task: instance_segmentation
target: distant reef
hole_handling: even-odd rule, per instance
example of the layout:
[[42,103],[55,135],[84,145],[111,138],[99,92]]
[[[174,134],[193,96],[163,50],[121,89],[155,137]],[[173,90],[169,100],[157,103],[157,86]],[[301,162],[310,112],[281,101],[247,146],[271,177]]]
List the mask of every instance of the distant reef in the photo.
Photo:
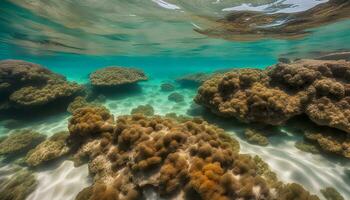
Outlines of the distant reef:
[[[264,70],[256,69],[238,69],[222,74],[217,74],[206,81],[200,87],[195,98],[195,102],[209,109],[214,113],[225,118],[234,118],[247,123],[260,123],[270,125],[282,125],[290,119],[297,116],[305,115],[317,125],[329,127],[340,130],[343,134],[341,141],[330,138],[328,133],[318,138],[324,138],[318,140],[314,137],[308,139],[320,142],[325,142],[328,137],[328,146],[332,140],[340,144],[339,148],[344,156],[350,158],[350,141],[349,137],[350,131],[350,62],[343,60],[336,61],[324,60],[313,60],[303,59],[288,63],[279,63]],[[324,147],[325,145],[319,144]]]

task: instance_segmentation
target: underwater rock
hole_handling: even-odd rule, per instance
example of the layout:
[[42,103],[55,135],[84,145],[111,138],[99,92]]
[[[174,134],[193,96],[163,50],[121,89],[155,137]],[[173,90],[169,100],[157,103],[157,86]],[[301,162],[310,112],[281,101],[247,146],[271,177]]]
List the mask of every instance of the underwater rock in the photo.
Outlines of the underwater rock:
[[34,191],[37,185],[37,181],[36,178],[33,173],[27,170],[23,169],[14,174],[9,178],[2,180],[0,180],[0,199],[3,200],[25,200],[30,193]]
[[102,132],[108,132],[113,131],[114,119],[113,115],[110,114],[108,109],[104,107],[98,106],[93,106],[89,107],[85,107],[75,110],[72,117],[69,121],[69,125],[68,128],[71,135],[75,136],[79,136],[86,137],[90,135],[98,134]]
[[110,67],[106,67],[98,70],[90,74],[90,79],[92,86],[97,87],[113,87],[122,85],[135,83],[139,81],[143,81],[148,79],[144,72],[138,69],[124,67],[120,67],[112,66]]
[[[0,91],[1,93],[1,99],[8,102],[7,107],[3,107],[3,109],[20,108],[31,108],[37,106],[44,106],[52,102],[71,98],[83,91],[83,87],[75,83],[69,82],[62,76],[54,73],[40,65],[19,60],[4,60],[0,62],[0,82],[2,86]],[[6,87],[4,90],[4,84]]]
[[144,105],[139,105],[138,107],[134,108],[131,110],[131,114],[141,114],[146,116],[150,116],[154,115],[154,110],[152,106],[148,104]]
[[262,146],[267,146],[269,143],[268,138],[261,133],[257,130],[255,129],[249,128],[244,131],[244,135],[248,142]]
[[34,149],[30,150],[26,156],[25,161],[29,166],[37,166],[47,162],[58,158],[68,153],[70,149],[67,144],[67,141],[69,134],[68,132],[58,132],[34,148]]
[[306,152],[314,154],[320,154],[320,152],[319,148],[315,145],[308,142],[303,141],[299,141],[295,143],[295,147],[300,150]]
[[[82,159],[88,162],[89,171],[93,178],[93,184],[79,193],[76,199],[96,200],[101,199],[144,199],[144,190],[151,187],[162,197],[171,197],[179,199],[187,199],[194,196],[202,200],[217,199],[281,199],[273,191],[278,190],[285,199],[291,200],[294,198],[288,198],[288,194],[292,194],[296,197],[301,194],[302,199],[315,198],[300,186],[296,189],[283,190],[279,188],[291,188],[277,180],[269,171],[267,166],[248,155],[239,154],[239,143],[219,128],[199,119],[193,119],[182,123],[169,118],[160,116],[148,117],[142,115],[118,116],[112,132],[101,130],[94,135],[87,135],[74,155],[76,160]],[[293,194],[294,190],[300,194]]]
[[168,100],[171,101],[178,103],[183,102],[184,100],[184,96],[181,94],[177,92],[173,92],[175,93],[171,93],[168,97]]
[[350,18],[350,2],[346,0],[329,0],[328,2],[320,4],[312,8],[305,11],[289,13],[258,11],[234,11],[221,19],[214,19],[210,17],[201,17],[210,25],[207,29],[197,28],[194,30],[202,34],[212,37],[238,41],[253,41],[267,38],[292,39],[303,37],[311,33],[311,29],[338,21]]
[[323,195],[326,199],[327,200],[346,200],[342,196],[335,188],[331,187],[328,187],[320,190]]
[[350,158],[350,138],[349,134],[343,134],[343,133],[330,130],[316,131],[318,130],[309,130],[305,131],[305,139],[316,144],[321,148],[324,152],[337,154],[347,158]]
[[161,91],[168,92],[174,91],[175,90],[175,86],[173,84],[169,83],[164,83],[162,84],[161,85]]
[[350,63],[343,60],[336,61],[308,60],[304,59],[289,63],[279,63],[265,70],[251,69],[237,69],[221,75],[217,75],[206,81],[203,84],[199,89],[195,101],[199,104],[203,105],[211,110],[215,114],[225,117],[234,117],[244,122],[259,122],[274,125],[279,125],[284,123],[291,118],[304,113],[308,115],[311,120],[318,124],[336,128],[344,131],[350,133],[350,96],[350,89],[348,81],[350,76]]
[[7,155],[7,156],[20,154],[21,153],[26,152],[33,148],[44,140],[45,140],[46,136],[31,130],[18,130],[8,135],[5,140],[3,140],[0,144],[0,155]]

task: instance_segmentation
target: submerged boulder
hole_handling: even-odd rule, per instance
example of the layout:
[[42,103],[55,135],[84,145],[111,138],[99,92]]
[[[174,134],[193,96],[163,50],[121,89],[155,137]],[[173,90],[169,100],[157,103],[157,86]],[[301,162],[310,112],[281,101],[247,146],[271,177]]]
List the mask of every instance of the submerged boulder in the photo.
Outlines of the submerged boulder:
[[144,72],[138,69],[133,68],[121,67],[112,66],[110,67],[106,67],[98,70],[90,74],[90,79],[92,86],[97,87],[113,87],[122,85],[135,83],[139,81],[143,81],[148,79]]
[[177,92],[175,92],[171,93],[168,97],[168,100],[171,101],[178,103],[183,102],[184,100],[184,96],[181,94]]
[[173,84],[169,83],[164,83],[162,84],[161,85],[161,91],[168,92],[174,91],[175,90],[175,86]]
[[0,155],[8,155],[8,156],[22,153],[28,151],[33,148],[44,140],[45,140],[46,136],[31,130],[18,130],[13,133],[9,134],[0,144]]
[[37,181],[36,178],[33,173],[27,170],[23,169],[14,174],[9,178],[1,179],[0,182],[0,199],[3,200],[25,200],[30,193],[34,191],[37,185]]
[[47,162],[58,158],[68,153],[70,149],[68,145],[67,144],[67,140],[69,136],[69,132],[58,132],[40,144],[30,151],[28,153],[26,156],[25,161],[29,166],[37,166]]

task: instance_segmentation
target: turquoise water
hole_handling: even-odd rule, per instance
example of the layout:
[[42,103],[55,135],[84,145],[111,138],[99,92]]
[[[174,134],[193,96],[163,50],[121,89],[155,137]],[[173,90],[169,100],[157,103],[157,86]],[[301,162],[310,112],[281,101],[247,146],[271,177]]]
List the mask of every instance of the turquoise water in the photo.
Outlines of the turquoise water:
[[[251,144],[244,139],[241,132],[249,126],[217,117],[193,102],[198,87],[185,87],[177,83],[176,79],[184,75],[196,73],[209,73],[219,70],[231,68],[256,68],[263,69],[277,63],[279,58],[316,58],[329,53],[350,51],[350,19],[337,20],[309,29],[310,33],[300,38],[284,39],[267,37],[259,40],[242,41],[230,40],[226,38],[212,37],[198,33],[193,29],[217,27],[215,21],[222,19],[228,14],[244,8],[257,10],[265,13],[282,12],[294,13],[310,9],[326,1],[271,0],[257,1],[181,1],[177,0],[161,1],[122,1],[118,0],[88,1],[72,1],[10,0],[1,2],[0,9],[0,60],[15,59],[36,63],[64,76],[70,81],[89,85],[89,74],[106,66],[136,67],[144,71],[149,80],[138,83],[139,89],[120,92],[116,91],[116,95],[106,96],[105,100],[100,102],[104,106],[115,116],[128,115],[134,107],[147,104],[153,107],[155,114],[162,115],[174,113],[191,117],[196,116],[202,117],[224,128],[226,132],[239,141],[241,146],[241,152],[262,157],[282,181],[299,183],[307,190],[323,199],[320,188],[335,187],[345,199],[350,199],[350,163],[348,158],[308,153],[299,150],[293,145],[303,136],[292,134],[295,125],[278,127],[282,130],[283,136],[272,136],[269,146],[263,147]],[[74,167],[71,160],[63,158],[45,167],[32,169],[38,182],[35,190],[31,191],[24,199],[36,200],[45,199],[74,199],[79,192],[92,183],[87,166]],[[71,114],[64,111],[31,119],[31,111],[25,111],[26,119],[9,127],[5,125],[7,120],[16,120],[16,115],[0,120],[0,135],[8,135],[17,129],[32,129],[48,136],[60,131],[66,131]],[[159,87],[163,83],[171,83],[175,85],[175,91],[183,95],[185,101],[178,103],[169,101],[168,97],[171,92],[162,92]],[[11,176],[12,170],[21,165],[2,159],[0,167],[0,178],[7,178]],[[156,195],[148,195],[147,199],[161,199]]]

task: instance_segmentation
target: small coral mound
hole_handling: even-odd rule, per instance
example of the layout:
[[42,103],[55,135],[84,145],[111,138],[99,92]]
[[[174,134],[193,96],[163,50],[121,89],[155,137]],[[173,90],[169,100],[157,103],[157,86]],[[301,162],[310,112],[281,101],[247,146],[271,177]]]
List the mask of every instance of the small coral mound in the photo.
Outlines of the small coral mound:
[[96,103],[88,102],[85,97],[79,96],[75,98],[68,106],[67,111],[70,113],[74,113],[74,111],[80,108],[86,107],[89,106],[98,106],[98,104]]
[[[283,199],[294,200],[293,197],[300,197],[300,199],[316,199],[300,186],[295,188],[285,185],[277,180],[262,161],[247,155],[239,154],[239,143],[221,129],[200,119],[191,119],[181,122],[165,117],[156,116],[148,117],[139,114],[135,115],[118,117],[112,131],[99,130],[95,135],[86,134],[86,138],[75,153],[74,158],[77,163],[88,162],[89,170],[94,180],[92,185],[80,192],[76,199],[84,199],[93,200],[102,199],[117,200],[144,199],[145,189],[153,189],[160,197],[179,199],[201,199],[205,200],[218,199],[280,199],[276,194],[280,194]],[[283,192],[280,188],[284,188]]]
[[37,166],[47,162],[58,158],[68,153],[69,152],[69,148],[66,141],[70,133],[66,132],[58,132],[40,144],[30,151],[28,153],[26,156],[25,161],[29,166]]
[[169,83],[164,83],[162,84],[161,85],[161,91],[168,92],[174,91],[175,90],[175,86],[173,84]]
[[295,147],[300,150],[306,152],[314,154],[319,154],[320,152],[319,148],[315,145],[311,143],[304,141],[299,141],[295,143]]
[[114,116],[109,113],[108,109],[107,109],[103,107],[92,106],[90,107],[85,107],[78,109],[73,113],[73,117],[69,120],[69,124],[68,128],[71,135],[80,136],[86,136],[96,134],[103,132],[109,132],[113,130],[114,120]]
[[171,101],[178,103],[183,102],[184,100],[184,96],[182,94],[175,92],[173,93],[172,93],[168,96],[168,100]]
[[35,177],[30,171],[26,170],[21,170],[17,172],[14,175],[9,178],[1,179],[0,182],[0,199],[3,200],[25,200],[30,193],[34,191],[37,185],[37,182]]
[[343,156],[347,158],[350,158],[350,136],[347,134],[343,134],[343,133],[330,130],[325,130],[321,131],[315,130],[307,130],[305,133],[305,139],[311,142],[312,142],[321,148],[325,152],[337,154]]
[[8,106],[2,108],[7,109],[20,107],[31,108],[34,106],[44,106],[52,102],[72,98],[83,91],[83,87],[75,83],[69,82],[62,76],[58,75],[39,65],[19,60],[5,60],[0,62],[0,88],[1,100],[9,103],[5,104]]
[[264,134],[259,132],[260,131],[253,129],[250,128],[246,129],[244,133],[245,137],[250,143],[255,144],[262,146],[267,146],[269,143],[268,139]]
[[197,73],[193,74],[188,74],[183,76],[176,79],[176,81],[182,85],[199,85],[203,83],[205,81],[211,77],[210,74],[202,73]]
[[152,106],[148,104],[144,105],[139,105],[138,107],[134,108],[131,110],[131,114],[141,114],[146,116],[150,116],[154,115],[154,110]]
[[0,144],[0,155],[13,155],[22,153],[28,151],[33,148],[44,140],[45,140],[46,136],[31,130],[17,130],[6,137]]
[[335,188],[331,187],[326,187],[328,188],[321,189],[321,192],[326,199],[327,200],[346,200],[342,196]]
[[91,84],[95,87],[112,87],[127,84],[135,83],[139,81],[147,80],[148,79],[144,72],[138,69],[122,67],[110,66],[112,67],[106,67],[98,70],[92,73],[91,72],[90,78]]

